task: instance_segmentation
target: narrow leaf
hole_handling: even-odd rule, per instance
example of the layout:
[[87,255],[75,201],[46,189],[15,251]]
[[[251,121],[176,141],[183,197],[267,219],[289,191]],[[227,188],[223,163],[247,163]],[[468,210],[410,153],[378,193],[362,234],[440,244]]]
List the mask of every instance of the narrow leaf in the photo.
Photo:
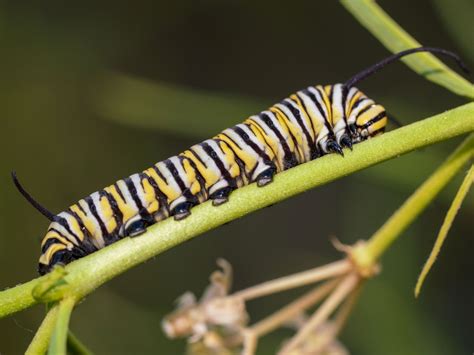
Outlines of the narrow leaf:
[[434,264],[448,233],[461,205],[467,194],[474,180],[474,165],[472,165],[468,172],[459,189],[447,213],[438,235],[433,248],[429,257],[425,264],[419,277],[415,289],[415,297],[419,296],[423,284],[430,270]]
[[183,86],[160,83],[116,73],[109,73],[101,78],[93,93],[93,102],[96,112],[106,119],[123,124],[150,129],[154,129],[191,138],[200,138],[210,136],[221,131],[223,127],[233,126],[249,115],[262,109],[265,105],[258,100],[245,97],[195,89]]
[[[342,5],[370,32],[388,49],[395,53],[405,49],[417,47],[422,45],[412,37],[372,0],[341,0]],[[474,99],[474,85],[459,75],[448,67],[433,55],[428,53],[419,53],[402,59],[409,67],[427,79],[459,95]]]

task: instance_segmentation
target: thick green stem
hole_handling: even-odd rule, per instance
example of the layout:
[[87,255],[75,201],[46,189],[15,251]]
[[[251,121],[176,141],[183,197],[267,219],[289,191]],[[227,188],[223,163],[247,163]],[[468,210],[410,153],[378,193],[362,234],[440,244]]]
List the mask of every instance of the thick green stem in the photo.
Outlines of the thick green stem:
[[432,201],[445,186],[474,155],[474,134],[471,134],[455,152],[430,176],[372,237],[366,245],[366,254],[369,258],[368,263],[374,263],[384,252]]
[[[381,8],[372,0],[341,0],[342,5],[369,31],[388,49],[393,52],[398,52],[408,48],[418,47],[422,45],[417,41],[401,27]],[[427,79],[438,84],[459,95],[474,99],[474,85],[450,69],[432,54],[424,53],[420,53],[402,59],[406,64],[416,72],[422,75]]]
[[67,351],[67,341],[69,329],[69,322],[72,311],[76,302],[73,297],[66,297],[59,302],[57,319],[53,334],[50,342],[48,351],[48,355],[66,355]]
[[[260,189],[254,184],[239,189],[232,194],[229,202],[216,208],[209,201],[192,209],[192,215],[185,220],[177,222],[170,218],[151,227],[141,236],[133,238],[126,238],[99,251],[66,266],[67,274],[64,278],[68,286],[68,293],[80,299],[110,279],[160,253],[209,230],[252,212],[336,179],[419,148],[427,146],[474,130],[474,102],[404,127],[359,144],[355,146],[353,151],[345,150],[345,158],[335,155],[328,155],[276,175],[274,182]],[[31,293],[33,287],[43,281],[46,276],[0,293],[0,317],[19,311],[36,303]]]

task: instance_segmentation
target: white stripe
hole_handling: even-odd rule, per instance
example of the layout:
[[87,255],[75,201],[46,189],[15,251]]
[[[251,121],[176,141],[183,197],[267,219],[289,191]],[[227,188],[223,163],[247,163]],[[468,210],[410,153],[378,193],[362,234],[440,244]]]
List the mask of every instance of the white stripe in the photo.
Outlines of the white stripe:
[[166,179],[167,185],[180,195],[182,194],[182,192],[179,186],[171,173],[164,162],[160,162],[155,164],[155,165],[159,170],[165,179]]
[[93,215],[87,203],[84,199],[79,200],[79,204],[85,212],[87,218],[92,222],[94,226],[94,230],[92,232],[92,243],[98,248],[103,248],[105,245],[101,229],[99,224],[97,220]]
[[130,178],[134,185],[137,192],[137,194],[141,202],[143,207],[146,208],[148,207],[148,204],[147,204],[145,195],[142,187],[140,175],[137,173],[132,175],[131,174]]

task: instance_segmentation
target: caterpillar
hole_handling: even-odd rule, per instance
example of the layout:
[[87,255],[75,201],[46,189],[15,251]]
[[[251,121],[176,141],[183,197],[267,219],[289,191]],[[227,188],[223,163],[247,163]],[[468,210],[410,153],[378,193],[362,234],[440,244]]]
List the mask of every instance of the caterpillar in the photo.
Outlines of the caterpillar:
[[122,238],[140,235],[151,225],[171,216],[178,220],[186,218],[191,212],[192,207],[210,199],[215,207],[226,202],[231,192],[239,187],[256,182],[258,186],[264,186],[272,181],[275,174],[330,153],[344,155],[343,148],[352,149],[353,145],[384,132],[388,118],[384,107],[376,103],[355,87],[357,83],[404,56],[419,52],[429,52],[441,54],[454,59],[463,70],[468,70],[457,55],[443,49],[427,47],[418,47],[394,54],[358,73],[342,84],[310,86],[293,94],[259,114],[251,116],[243,122],[225,130],[213,137],[202,142],[139,173],[134,174],[87,196],[60,213],[54,214],[40,204],[23,188],[13,171],[12,176],[15,186],[26,199],[51,222],[42,241],[38,272],[42,275],[50,271],[54,265],[69,263],[96,251]]

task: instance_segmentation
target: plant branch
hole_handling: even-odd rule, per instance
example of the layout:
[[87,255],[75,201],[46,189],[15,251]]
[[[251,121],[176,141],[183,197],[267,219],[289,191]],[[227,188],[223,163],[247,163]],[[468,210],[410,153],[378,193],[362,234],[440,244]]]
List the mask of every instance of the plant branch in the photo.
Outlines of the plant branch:
[[67,341],[67,349],[69,354],[76,355],[92,355],[92,353],[75,335],[70,331],[68,332]]
[[420,186],[370,239],[364,247],[365,251],[364,264],[373,264],[396,239],[416,218],[432,201],[437,195],[456,174],[474,155],[474,134],[471,134],[447,160]]
[[263,283],[237,292],[232,295],[232,297],[239,298],[245,301],[265,296],[293,288],[300,287],[323,280],[336,277],[344,274],[350,271],[353,267],[350,261],[345,259],[326,265],[287,276],[272,280]]
[[[183,221],[175,221],[170,218],[148,228],[147,232],[138,237],[124,239],[66,266],[64,280],[68,287],[62,294],[58,293],[57,299],[71,294],[79,300],[112,278],[137,265],[183,242],[228,222],[285,199],[376,164],[415,150],[474,130],[474,103],[470,103],[403,127],[355,146],[353,151],[345,151],[345,158],[333,154],[328,155],[278,174],[273,183],[259,189],[255,183],[234,191],[229,202],[216,208],[209,202],[196,206],[192,211],[192,215]],[[26,308],[38,302],[32,295],[33,288],[47,279],[48,274],[22,285],[0,292],[0,318]]]
[[69,329],[69,322],[71,314],[76,302],[73,297],[66,297],[59,302],[58,307],[58,312],[57,319],[54,330],[53,334],[52,334],[49,346],[48,355],[66,355],[67,351],[67,341]]
[[31,342],[25,352],[25,355],[30,355],[45,354],[48,348],[49,342],[50,344],[50,339],[57,321],[58,315],[58,306],[54,305],[48,312],[42,322]]
[[[341,0],[342,5],[370,32],[388,49],[395,53],[407,49],[421,46],[421,44],[417,41],[401,27],[373,0]],[[449,68],[442,62],[433,55],[428,53],[419,53],[402,59],[409,67],[427,79],[461,96],[474,99],[474,86],[468,81]]]
[[319,326],[325,322],[332,313],[357,286],[360,280],[360,276],[356,273],[351,273],[345,277],[331,294],[322,304],[305,324],[298,332],[281,350],[278,354],[285,354],[296,347],[306,338]]

